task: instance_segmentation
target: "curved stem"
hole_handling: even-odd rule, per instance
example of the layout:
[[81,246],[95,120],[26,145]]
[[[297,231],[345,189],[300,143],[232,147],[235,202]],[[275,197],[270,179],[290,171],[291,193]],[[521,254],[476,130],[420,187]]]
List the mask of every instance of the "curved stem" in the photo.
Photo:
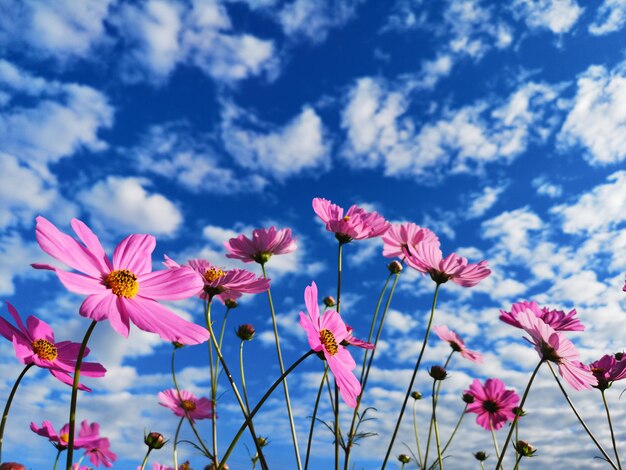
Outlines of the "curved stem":
[[307,445],[307,449],[305,459],[304,470],[308,470],[308,464],[310,455],[310,451],[312,443],[312,439],[315,425],[317,412],[322,392],[327,375],[329,369],[327,364],[326,366],[320,384],[314,406],[310,429],[309,434]]
[[173,457],[174,469],[178,469],[177,450],[177,446],[179,433],[183,422],[185,418],[186,417],[181,417],[180,421],[179,422],[175,433],[173,445]]
[[4,432],[6,423],[12,402],[16,392],[22,379],[26,373],[35,363],[31,363],[26,365],[16,380],[12,388],[3,412],[2,419],[0,426],[0,464],[2,461],[1,455],[2,453],[2,448]]
[[442,455],[445,454],[446,450],[447,450],[460,426],[463,419],[466,413],[467,408],[467,404],[466,404],[454,429],[447,442],[442,451]]
[[611,435],[612,443],[614,450],[616,460],[619,470],[621,470],[621,463],[615,439],[615,437],[610,414],[607,399],[606,401],[605,391],[601,390],[602,397],[606,412]]
[[[435,385],[437,381],[433,381],[432,394],[432,406],[433,408],[432,413],[432,417],[435,436],[437,450],[438,456],[439,469],[443,470],[442,454],[441,450],[439,437],[438,426],[436,416],[437,395],[439,390],[439,386],[436,393],[435,389]],[[439,385],[442,383],[439,381]]]
[[80,375],[80,369],[87,344],[90,337],[94,329],[98,322],[93,320],[86,332],[80,347],[77,359],[76,360],[71,397],[69,419],[69,423],[68,444],[67,451],[66,470],[71,470],[73,459],[74,442],[75,432],[75,425],[77,398]]
[[57,454],[54,462],[53,469],[54,470],[56,470],[58,463],[59,459],[63,449],[58,449],[57,452]]
[[409,397],[425,350],[433,320],[438,296],[439,289],[441,284],[437,283],[432,304],[430,316],[421,350],[415,365],[413,374],[404,399],[393,434],[382,465],[381,470],[384,470],[392,450],[393,445],[399,429],[400,425],[406,406]]
[[241,339],[239,351],[240,367],[240,372],[242,384],[242,391],[245,402],[246,408],[247,413],[249,414],[250,410],[246,384],[245,377],[244,369],[243,352],[243,348],[245,341]]
[[140,470],[144,470],[150,454],[153,448],[149,447],[143,460]]
[[594,443],[603,455],[606,461],[616,470],[618,470],[618,468],[615,464],[610,458],[596,439],[579,414],[571,401],[567,393],[563,387],[554,370],[549,361],[547,363],[555,379],[565,398],[569,405],[583,427]]
[[[297,437],[291,404],[287,381],[283,380],[283,387],[289,422],[292,438],[296,462],[298,470],[302,469],[301,461]],[[278,360],[280,369],[282,375],[285,375],[285,370],[280,345],[274,306],[271,293],[271,289],[267,289],[269,305],[274,333]],[[264,263],[261,263],[262,270],[264,278],[267,278],[267,274]]]
[[419,469],[423,468],[422,465],[422,461],[423,463],[419,440],[419,436],[417,424],[417,415],[416,408],[417,400],[414,400],[413,407],[413,425],[416,444],[419,461]]
[[[228,315],[231,309],[227,307],[223,318],[219,340],[218,344],[220,349],[221,351],[224,336],[225,332],[225,328],[227,321]],[[215,365],[215,371],[216,381],[219,374],[219,360],[220,359],[216,358]]]

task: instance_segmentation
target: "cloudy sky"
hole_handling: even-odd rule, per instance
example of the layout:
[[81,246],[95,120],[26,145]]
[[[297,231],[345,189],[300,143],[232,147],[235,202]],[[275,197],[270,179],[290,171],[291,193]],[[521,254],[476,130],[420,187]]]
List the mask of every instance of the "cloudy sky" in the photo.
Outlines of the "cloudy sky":
[[[587,363],[624,348],[626,296],[622,291],[626,263],[626,1],[528,0],[497,2],[474,0],[386,0],[260,0],[34,1],[0,0],[0,281],[0,294],[25,316],[35,313],[54,327],[58,339],[80,341],[89,323],[77,313],[82,297],[67,293],[52,274],[31,269],[31,262],[50,262],[35,243],[34,218],[43,214],[67,233],[72,216],[92,226],[110,252],[129,232],[156,235],[155,269],[165,253],[180,262],[199,256],[225,267],[244,267],[224,257],[223,241],[261,226],[291,227],[298,240],[298,252],[271,260],[268,266],[279,317],[286,364],[295,361],[309,347],[297,323],[305,286],[315,279],[324,295],[335,291],[336,242],[313,215],[311,199],[320,196],[344,206],[360,204],[395,222],[413,221],[438,233],[444,253],[455,251],[475,261],[488,259],[493,275],[471,290],[445,284],[434,324],[447,324],[487,358],[481,367],[455,357],[442,396],[442,434],[446,437],[462,409],[461,394],[475,378],[499,377],[521,394],[538,357],[517,330],[498,322],[498,311],[524,298],[567,311],[575,307],[588,330],[571,336]],[[169,364],[171,345],[136,329],[124,340],[106,324],[97,327],[90,345],[93,357],[109,369],[105,379],[89,381],[95,392],[80,396],[78,420],[99,421],[119,458],[118,468],[134,468],[144,456],[143,429],[173,436],[177,420],[157,403],[156,393],[170,387]],[[363,404],[377,408],[364,429],[379,433],[354,450],[356,469],[379,467],[421,342],[434,284],[414,272],[403,273]],[[528,399],[522,434],[540,449],[527,468],[602,468],[593,445],[581,432],[547,370],[542,369]],[[6,460],[21,460],[31,468],[50,468],[56,450],[28,429],[29,422],[50,419],[57,428],[66,423],[69,389],[44,371],[30,371],[10,414],[4,449]],[[365,337],[378,294],[387,275],[380,240],[350,243],[345,250],[343,316]],[[278,375],[266,297],[245,299],[229,320],[226,355],[236,369],[238,345],[231,328],[240,323],[254,323],[258,338],[246,346],[250,392],[256,399]],[[267,456],[272,469],[295,469],[283,404],[278,393],[259,416],[257,432],[271,436]],[[302,450],[322,365],[311,358],[290,380]],[[477,468],[469,453],[482,449],[493,455],[490,436],[468,416],[448,463],[453,468]],[[181,387],[208,395],[206,346],[181,350],[177,362]],[[571,394],[607,449],[611,446],[598,391]],[[223,450],[241,421],[236,403],[223,380],[218,437]],[[1,343],[0,402],[4,402],[21,368],[8,341]],[[622,452],[626,454],[626,415],[618,384],[608,391]],[[312,468],[328,468],[332,437],[321,425],[316,435]],[[193,300],[171,304],[181,315],[202,322],[201,304]],[[432,338],[425,365],[444,362],[449,347]],[[400,433],[394,455],[414,447],[410,415]],[[202,469],[203,462],[189,445],[181,444],[180,455]],[[246,447],[239,446],[230,468],[248,468]],[[171,465],[170,445],[151,458]],[[420,374],[416,388],[426,392],[430,382]],[[424,423],[427,402],[417,408]],[[208,439],[210,426],[203,422],[200,430]],[[322,419],[330,419],[328,404],[323,405]]]

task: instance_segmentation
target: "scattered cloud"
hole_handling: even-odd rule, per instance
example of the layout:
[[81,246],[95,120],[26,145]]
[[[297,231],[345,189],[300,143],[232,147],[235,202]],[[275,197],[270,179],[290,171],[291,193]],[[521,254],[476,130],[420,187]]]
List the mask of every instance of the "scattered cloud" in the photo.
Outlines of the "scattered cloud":
[[548,196],[546,197],[555,198],[561,196],[563,192],[562,186],[549,181],[546,176],[540,176],[533,179],[532,182],[533,187],[535,188],[538,194]]
[[574,26],[582,13],[585,10],[579,6],[576,0],[516,0],[513,5],[514,13],[519,17],[523,18],[530,29],[546,29],[551,31],[555,34],[561,34],[569,32]]
[[587,28],[592,35],[603,35],[620,30],[626,22],[626,0],[604,0],[596,12],[596,17],[593,23]]
[[505,190],[507,186],[506,183],[498,186],[488,186],[484,188],[482,192],[470,195],[470,201],[466,216],[469,218],[477,218],[482,216],[495,205],[499,197]]

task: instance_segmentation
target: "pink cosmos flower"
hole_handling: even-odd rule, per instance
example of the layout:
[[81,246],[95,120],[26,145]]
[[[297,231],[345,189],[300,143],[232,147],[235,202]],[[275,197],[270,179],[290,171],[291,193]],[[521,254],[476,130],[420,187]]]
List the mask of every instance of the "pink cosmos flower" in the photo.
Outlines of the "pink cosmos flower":
[[596,378],[599,383],[593,387],[603,391],[610,387],[614,381],[620,380],[626,377],[626,360],[618,360],[614,355],[604,355],[603,357],[588,365],[592,373]]
[[405,258],[404,250],[409,246],[416,246],[424,241],[429,241],[439,243],[438,238],[433,232],[426,228],[423,228],[414,223],[392,224],[382,237],[383,243],[383,257],[394,258],[394,257]]
[[235,238],[232,238],[224,244],[229,253],[225,255],[229,258],[238,259],[246,263],[253,262],[264,264],[269,260],[272,255],[292,253],[297,248],[295,238],[292,238],[291,230],[289,228],[278,230],[273,226],[268,229],[263,228],[255,229],[252,234],[252,240],[242,234]]
[[318,302],[318,289],[314,282],[305,289],[305,302],[308,313],[300,312],[300,324],[307,334],[310,347],[317,352],[322,352],[331,371],[334,375],[342,398],[347,405],[353,408],[356,406],[356,398],[361,392],[361,384],[352,372],[357,365],[348,350],[342,345],[343,341],[350,337],[347,329],[339,314],[333,310],[328,310],[320,317]]
[[[72,386],[76,362],[81,344],[68,341],[55,342],[54,332],[47,323],[32,315],[28,317],[25,326],[17,311],[11,304],[7,302],[8,309],[16,324],[17,328],[0,316],[0,334],[13,343],[14,350],[17,357],[23,364],[34,364],[39,367],[48,369],[51,374],[65,384]],[[107,371],[101,364],[92,362],[83,362],[81,366],[81,374],[88,377],[103,377]],[[91,391],[88,387],[79,384],[80,390]],[[88,355],[90,349],[86,348],[84,356]]]
[[326,225],[326,229],[331,232],[334,232],[337,239],[341,243],[347,243],[353,240],[367,239],[383,235],[389,228],[391,224],[376,212],[368,212],[353,204],[348,210],[344,217],[344,210],[327,199],[319,198],[314,198],[312,204],[314,211]]
[[446,326],[434,326],[433,330],[441,340],[449,343],[454,352],[460,352],[461,356],[475,363],[482,364],[483,360],[482,354],[467,349],[463,340],[453,331]]
[[466,258],[457,255],[453,253],[444,258],[439,247],[439,241],[436,239],[428,239],[415,246],[408,245],[404,250],[405,260],[409,266],[423,273],[428,273],[434,281],[439,284],[444,283],[450,280],[455,283],[464,287],[472,287],[491,274],[486,261],[482,261],[477,264],[470,264]]
[[547,307],[540,308],[536,302],[531,302],[523,301],[512,305],[511,312],[500,310],[501,314],[499,318],[504,322],[518,328],[523,328],[516,318],[520,311],[529,310],[557,331],[584,331],[585,328],[578,318],[574,318],[577,313],[574,308],[567,314],[561,310],[551,310]]
[[213,405],[211,400],[205,397],[197,398],[192,392],[185,390],[180,390],[180,398],[175,388],[157,393],[160,400],[159,404],[172,410],[176,416],[184,417],[186,411],[192,420],[199,419],[212,418],[213,414]]
[[55,272],[65,287],[72,292],[88,296],[80,307],[80,315],[99,321],[108,319],[113,329],[127,338],[131,321],[142,330],[156,333],[165,340],[185,344],[198,344],[208,340],[209,334],[205,328],[182,319],[156,301],[185,299],[198,293],[204,285],[195,272],[187,267],[152,272],[151,255],[155,247],[155,238],[149,235],[137,234],[128,236],[114,250],[112,262],[108,258],[97,236],[80,220],[72,218],[71,225],[82,244],[57,229],[51,222],[40,216],[37,220],[36,233],[37,241],[44,252],[83,274],[68,272],[46,264],[32,264],[37,269],[47,269]]
[[624,283],[623,291],[626,292],[626,279],[625,281],[625,285]]
[[353,346],[371,350],[375,348],[374,344],[368,342],[357,338],[352,335],[352,333],[354,330],[352,327],[346,324],[346,328],[349,335],[340,343],[344,346],[352,345]]
[[513,389],[506,390],[505,385],[501,380],[494,378],[487,379],[483,387],[478,379],[474,379],[469,389],[463,392],[474,397],[474,402],[467,405],[467,412],[477,413],[476,423],[487,430],[497,430],[503,427],[506,422],[515,419],[515,413],[513,410],[517,405],[519,401],[519,397]]
[[589,368],[579,361],[579,353],[573,344],[561,333],[556,331],[530,310],[526,309],[518,313],[517,318],[522,327],[531,337],[528,341],[534,345],[541,358],[545,361],[550,361],[557,364],[560,376],[576,390],[589,389],[599,383]]
[[[210,299],[217,296],[223,303],[229,299],[233,300],[241,297],[243,293],[250,293],[254,294],[267,291],[270,286],[270,280],[262,277],[258,277],[252,272],[242,269],[223,270],[216,266],[212,265],[209,261],[201,259],[193,259],[188,261],[188,266],[194,270],[202,279],[204,286],[198,294],[201,298]],[[180,265],[165,255],[166,260],[163,264],[170,268],[180,268]]]
[[110,450],[110,443],[108,438],[104,437],[100,437],[100,425],[96,422],[89,424],[85,419],[81,424],[78,436],[92,439],[89,443],[84,445],[85,455],[88,456],[92,464],[98,467],[102,465],[106,467],[112,467],[112,462],[117,461],[117,455]]
[[[34,422],[29,423],[32,431],[41,436],[45,437],[59,450],[64,450],[68,447],[69,431],[69,423],[64,425],[57,433],[49,420],[44,420],[41,427],[37,426]],[[92,434],[85,434],[84,430],[87,425],[85,419],[81,424],[81,428],[77,436],[74,440],[74,448],[84,448],[93,444],[98,438]]]

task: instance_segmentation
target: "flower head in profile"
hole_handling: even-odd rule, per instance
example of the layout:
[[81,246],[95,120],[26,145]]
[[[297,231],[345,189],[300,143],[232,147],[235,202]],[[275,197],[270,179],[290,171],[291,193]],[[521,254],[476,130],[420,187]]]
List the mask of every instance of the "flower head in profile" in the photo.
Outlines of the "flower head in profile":
[[115,331],[123,336],[128,337],[131,320],[140,329],[157,334],[167,341],[174,341],[184,344],[198,344],[208,340],[209,334],[205,328],[182,319],[156,300],[181,300],[197,294],[203,287],[202,281],[192,269],[184,267],[153,272],[151,256],[156,244],[154,237],[143,234],[130,235],[117,245],[110,261],[97,237],[81,220],[72,219],[71,225],[82,244],[73,238],[59,231],[51,222],[41,216],[37,218],[36,233],[37,241],[44,252],[83,274],[68,272],[46,264],[32,264],[37,269],[53,270],[67,289],[78,294],[87,295],[79,310],[81,315],[96,321],[108,320]]
[[242,234],[224,243],[228,253],[225,255],[229,258],[238,259],[246,263],[253,262],[264,264],[270,259],[272,255],[287,254],[296,250],[296,240],[292,236],[291,229],[287,228],[278,230],[273,226],[268,229],[262,228],[253,230],[251,239]]
[[159,404],[172,410],[176,416],[185,416],[187,412],[191,420],[212,418],[214,409],[212,401],[206,397],[197,398],[192,392],[185,390],[180,390],[180,394],[175,388],[159,392],[158,397],[160,400]]
[[596,361],[589,364],[589,368],[598,381],[597,385],[593,385],[594,388],[597,388],[602,391],[610,387],[614,381],[620,380],[626,377],[626,360],[617,360],[615,356],[611,355],[604,355],[603,357]]
[[523,328],[517,319],[517,315],[522,311],[529,310],[551,327],[557,331],[584,331],[585,328],[576,316],[577,312],[574,308],[567,314],[561,310],[551,310],[547,307],[539,307],[537,303],[533,301],[522,301],[512,305],[510,312],[500,310],[501,314],[499,318],[504,322],[518,328]]
[[312,205],[315,212],[325,224],[328,231],[333,232],[340,243],[347,243],[353,240],[358,240],[367,239],[379,236],[383,234],[389,229],[390,225],[385,219],[376,212],[368,212],[354,204],[344,213],[343,208],[332,203],[329,200],[321,198],[313,198]]
[[354,330],[352,327],[346,324],[346,328],[349,335],[342,341],[342,345],[345,346],[351,345],[353,346],[371,350],[375,348],[374,344],[368,342],[357,338],[352,335],[352,333]]
[[431,230],[421,227],[415,223],[407,222],[409,223],[392,224],[382,237],[383,243],[383,256],[390,258],[398,257],[405,258],[405,249],[410,246],[414,247],[425,241],[429,241],[439,243],[438,238]]
[[467,405],[467,412],[477,413],[476,423],[487,430],[497,430],[503,427],[507,421],[511,421],[515,418],[515,414],[513,410],[517,405],[519,401],[519,397],[514,390],[505,388],[505,384],[500,380],[495,378],[486,379],[485,385],[481,384],[479,380],[475,378],[470,387],[463,393],[472,395],[474,398],[474,402]]
[[434,326],[433,330],[441,340],[449,343],[454,352],[458,352],[465,358],[473,362],[480,364],[483,362],[483,358],[480,353],[467,349],[463,340],[453,331],[446,326]]
[[560,332],[556,331],[530,310],[526,309],[518,313],[517,318],[522,327],[530,336],[529,342],[534,345],[536,350],[543,361],[550,361],[556,363],[560,374],[566,382],[576,390],[589,389],[598,384],[598,381],[588,367],[581,363],[579,353],[573,344]]
[[300,312],[300,324],[307,334],[310,347],[318,353],[322,353],[331,371],[334,375],[341,396],[345,403],[354,408],[356,404],[356,398],[361,392],[361,384],[352,371],[357,366],[348,349],[341,342],[351,337],[340,315],[335,310],[326,310],[323,316],[320,316],[318,301],[318,290],[315,281],[305,289],[305,303],[308,313]]
[[[253,294],[267,291],[270,286],[270,280],[262,277],[258,277],[252,272],[242,269],[238,269],[224,270],[203,259],[193,259],[188,261],[188,266],[198,274],[205,286],[197,293],[201,297],[209,300],[216,297],[224,303],[231,301],[240,297],[245,293],[249,293]],[[166,255],[164,265],[170,268],[176,269],[182,267]]]
[[[72,385],[76,362],[81,344],[68,341],[56,342],[53,330],[47,323],[32,315],[26,319],[26,324],[23,323],[17,311],[11,304],[7,302],[7,307],[17,326],[17,328],[0,316],[0,335],[12,342],[16,356],[23,364],[33,364],[39,367],[47,369],[56,378],[68,385]],[[107,371],[101,364],[92,362],[83,362],[81,366],[81,374],[88,377],[103,377]],[[81,390],[91,391],[88,387],[79,384]],[[86,347],[84,357],[90,352]]]
[[110,442],[108,438],[100,436],[100,425],[96,422],[90,424],[85,420],[83,420],[78,434],[80,437],[92,439],[82,447],[85,451],[85,455],[88,456],[92,464],[98,467],[102,465],[110,468],[117,459],[117,455],[110,450]]
[[[57,433],[49,420],[43,420],[41,427],[37,426],[34,422],[29,423],[31,430],[40,436],[45,437],[59,450],[64,450],[68,447],[69,433],[69,424],[65,424]],[[87,447],[93,445],[94,441],[98,440],[99,436],[85,430],[89,428],[85,419],[81,424],[81,427],[77,437],[74,440],[74,447],[78,449]]]
[[464,287],[472,287],[491,274],[486,261],[482,261],[476,264],[468,263],[467,259],[458,255],[453,253],[444,258],[439,247],[439,241],[436,239],[428,239],[415,246],[410,245],[404,248],[405,260],[409,266],[420,272],[429,274],[432,279],[439,284],[445,283],[449,280]]

